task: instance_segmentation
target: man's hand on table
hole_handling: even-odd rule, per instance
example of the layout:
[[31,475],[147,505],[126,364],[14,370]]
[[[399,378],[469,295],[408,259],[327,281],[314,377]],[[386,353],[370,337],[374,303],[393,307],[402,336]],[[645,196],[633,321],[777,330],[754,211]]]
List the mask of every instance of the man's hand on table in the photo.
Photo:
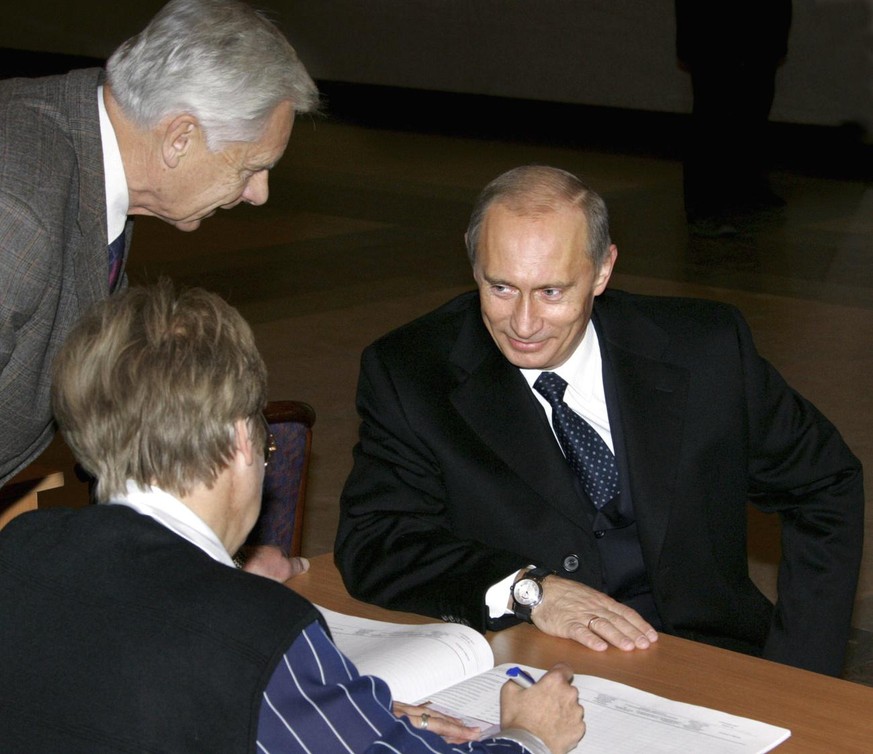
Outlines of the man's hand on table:
[[280,548],[272,545],[259,545],[245,548],[246,559],[242,570],[277,581],[282,582],[306,572],[309,568],[309,562],[305,557],[286,557]]
[[659,638],[656,630],[634,610],[618,602],[607,595],[583,584],[551,574],[543,580],[543,601],[533,609],[531,615],[534,625],[542,631],[550,635],[571,639],[593,650],[604,651],[611,645],[623,650],[646,649]]

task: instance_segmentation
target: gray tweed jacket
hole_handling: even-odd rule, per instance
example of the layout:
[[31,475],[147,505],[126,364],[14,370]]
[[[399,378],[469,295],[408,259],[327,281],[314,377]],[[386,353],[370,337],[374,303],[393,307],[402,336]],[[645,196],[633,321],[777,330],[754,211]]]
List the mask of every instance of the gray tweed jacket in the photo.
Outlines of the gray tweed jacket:
[[[51,362],[74,322],[91,304],[109,295],[105,184],[96,92],[104,73],[98,68],[38,79],[11,79],[0,83],[0,486],[32,461],[48,444],[54,432],[49,395]],[[125,260],[130,241],[131,223],[127,222]],[[117,287],[127,285],[124,276]]]

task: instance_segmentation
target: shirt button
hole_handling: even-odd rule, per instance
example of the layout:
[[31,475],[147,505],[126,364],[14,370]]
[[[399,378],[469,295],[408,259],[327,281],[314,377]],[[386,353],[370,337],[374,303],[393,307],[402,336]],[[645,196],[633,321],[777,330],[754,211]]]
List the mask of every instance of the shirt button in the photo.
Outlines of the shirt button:
[[563,567],[565,571],[571,573],[577,571],[579,567],[579,558],[574,554],[570,554],[564,558],[563,563]]
[[599,539],[603,537],[605,535],[605,531],[603,530],[598,530],[594,532],[594,534],[595,538]]

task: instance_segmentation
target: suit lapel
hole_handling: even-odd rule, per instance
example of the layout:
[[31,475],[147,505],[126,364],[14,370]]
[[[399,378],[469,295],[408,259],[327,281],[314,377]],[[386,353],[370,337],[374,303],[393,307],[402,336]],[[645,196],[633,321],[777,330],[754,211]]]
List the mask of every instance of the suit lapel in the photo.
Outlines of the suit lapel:
[[664,331],[631,307],[621,305],[622,300],[604,294],[595,307],[595,321],[604,355],[604,376],[609,414],[622,476],[622,488],[630,491],[645,561],[651,571],[658,561],[676,494],[677,460],[680,456],[688,385],[687,371],[662,359],[670,338]]
[[451,397],[452,403],[471,428],[518,477],[548,503],[578,525],[588,525],[585,505],[590,505],[580,495],[573,475],[556,442],[544,413],[519,370],[508,362],[496,346],[482,323],[479,307],[475,305],[469,309],[451,357],[459,370],[459,382]]

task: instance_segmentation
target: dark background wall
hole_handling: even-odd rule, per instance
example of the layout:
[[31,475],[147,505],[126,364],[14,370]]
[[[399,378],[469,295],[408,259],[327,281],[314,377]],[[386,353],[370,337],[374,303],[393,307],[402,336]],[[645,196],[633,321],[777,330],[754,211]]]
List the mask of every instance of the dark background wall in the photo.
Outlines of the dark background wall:
[[[257,4],[273,12],[315,77],[324,80],[562,102],[656,112],[683,113],[691,106],[688,77],[675,65],[673,0],[264,0]],[[787,62],[780,72],[773,121],[828,126],[858,124],[862,133],[873,134],[873,0],[794,0],[794,19]],[[121,41],[137,31],[164,2],[157,0],[122,3],[117,0],[30,0],[25,3],[7,3],[0,24],[0,47],[104,57]]]

